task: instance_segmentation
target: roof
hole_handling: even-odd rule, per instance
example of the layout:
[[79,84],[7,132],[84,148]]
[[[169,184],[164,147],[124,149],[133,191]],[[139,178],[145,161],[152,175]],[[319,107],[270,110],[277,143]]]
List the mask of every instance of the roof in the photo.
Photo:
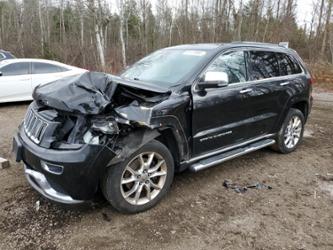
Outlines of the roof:
[[51,63],[61,63],[56,61],[43,59],[33,58],[14,58],[16,59],[12,59],[9,61],[8,59],[8,62],[44,62],[48,63],[46,62]]
[[238,41],[236,42],[228,43],[228,45],[237,46],[243,46],[256,47],[267,48],[284,49],[289,49],[279,44],[269,43],[256,42],[246,41]]
[[251,47],[257,47],[270,49],[274,49],[289,50],[289,49],[284,47],[277,44],[269,43],[253,42],[243,41],[239,41],[241,42],[221,43],[209,43],[189,44],[179,45],[167,48],[168,49],[174,49],[195,50],[208,50],[206,51],[213,50],[219,50],[224,48],[235,47],[240,47],[244,46]]
[[224,44],[212,43],[200,43],[196,44],[190,44],[178,45],[170,47],[167,48],[169,49],[173,49],[190,50],[215,50],[221,47]]
[[28,58],[16,58],[14,59],[10,59],[1,61],[0,64],[1,65],[7,64],[10,63],[27,62],[35,62],[48,63],[65,67],[69,68],[73,68],[75,66],[72,66],[55,61],[51,60],[42,59]]

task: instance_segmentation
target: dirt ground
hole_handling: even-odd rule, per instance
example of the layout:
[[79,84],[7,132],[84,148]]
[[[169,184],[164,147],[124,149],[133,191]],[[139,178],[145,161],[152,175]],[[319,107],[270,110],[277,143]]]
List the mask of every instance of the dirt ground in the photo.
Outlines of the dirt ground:
[[[333,180],[327,180],[333,177],[333,93],[316,90],[314,106],[306,129],[304,141],[295,153],[283,155],[265,149],[225,163],[220,166],[197,173],[186,172],[176,175],[171,191],[167,197],[153,209],[137,215],[125,215],[117,213],[102,199],[84,207],[72,208],[64,208],[46,201],[28,186],[23,173],[22,164],[15,164],[12,160],[12,168],[0,170],[0,249],[333,249]],[[10,158],[11,139],[26,110],[27,104],[0,105],[0,156]],[[225,178],[242,185],[262,182],[272,186],[272,190],[261,190],[251,189],[242,195],[222,186]]]

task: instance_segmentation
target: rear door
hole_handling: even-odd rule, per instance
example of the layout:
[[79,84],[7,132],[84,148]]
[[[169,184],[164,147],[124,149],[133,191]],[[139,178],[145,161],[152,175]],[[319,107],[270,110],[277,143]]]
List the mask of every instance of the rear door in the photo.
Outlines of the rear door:
[[33,89],[39,85],[48,83],[59,79],[66,76],[69,69],[56,65],[48,63],[40,62],[32,62],[32,87]]
[[[283,53],[277,53],[277,57],[279,62],[281,79],[279,82],[279,86],[280,100],[282,100],[280,107],[282,112],[282,109],[285,113],[287,111],[286,106],[290,104],[289,102],[292,98],[296,98],[300,95],[302,95],[306,92],[307,86],[308,81],[305,74],[300,66],[298,61],[291,55]],[[278,124],[280,124],[284,118],[286,114],[281,112],[280,115]]]
[[277,54],[271,51],[259,50],[249,50],[247,53],[247,60],[249,76],[249,80],[251,83],[250,91],[246,94],[249,99],[249,116],[252,117],[251,121],[248,125],[248,130],[252,137],[255,137],[271,133],[281,111],[281,105],[285,102],[281,84],[284,80],[281,80],[278,60],[276,55]]
[[248,53],[248,59],[249,79],[252,83],[251,91],[248,94],[252,101],[250,103],[250,111],[253,118],[249,128],[253,136],[258,136],[277,132],[279,128],[278,126],[279,122],[283,115],[282,113],[291,97],[295,92],[294,90],[297,85],[297,80],[301,85],[303,82],[301,78],[297,79],[294,74],[302,72],[300,68],[296,69],[297,65],[293,66],[293,69],[285,69],[291,67],[289,62],[285,57],[290,58],[285,54],[262,50],[251,50],[246,53]]
[[32,99],[31,77],[30,70],[30,62],[18,62],[14,63],[10,63],[0,68],[0,72],[3,74],[0,77],[0,102],[20,101],[24,100],[28,100]]

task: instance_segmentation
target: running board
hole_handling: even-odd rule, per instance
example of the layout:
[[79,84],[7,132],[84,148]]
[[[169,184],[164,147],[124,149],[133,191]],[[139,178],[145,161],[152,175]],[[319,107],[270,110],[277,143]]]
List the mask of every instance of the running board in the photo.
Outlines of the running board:
[[207,168],[212,167],[225,161],[233,159],[239,156],[245,155],[245,154],[253,152],[262,148],[266,147],[275,143],[275,139],[266,139],[250,144],[246,146],[229,151],[197,162],[191,165],[189,168],[191,171],[196,172],[203,170]]

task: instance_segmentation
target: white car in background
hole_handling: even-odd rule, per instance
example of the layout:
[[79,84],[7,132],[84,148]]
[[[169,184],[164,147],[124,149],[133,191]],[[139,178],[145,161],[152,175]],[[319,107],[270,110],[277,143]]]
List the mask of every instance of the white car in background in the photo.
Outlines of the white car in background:
[[39,59],[12,59],[0,61],[0,103],[8,102],[32,100],[32,93],[35,87],[39,85],[44,84],[69,76],[81,74],[87,71],[87,70],[68,65],[54,61]]

